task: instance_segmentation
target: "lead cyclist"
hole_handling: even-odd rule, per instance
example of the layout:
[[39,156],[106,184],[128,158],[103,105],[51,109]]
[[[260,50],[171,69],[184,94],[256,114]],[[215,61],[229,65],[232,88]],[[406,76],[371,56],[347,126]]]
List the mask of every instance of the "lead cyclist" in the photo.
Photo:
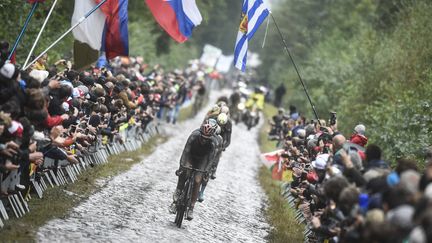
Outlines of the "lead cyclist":
[[[176,213],[176,203],[182,191],[190,171],[184,171],[181,167],[190,167],[201,170],[210,171],[212,164],[218,145],[214,135],[218,126],[216,120],[212,119],[208,119],[202,124],[200,128],[193,131],[189,137],[184,148],[180,161],[180,167],[176,172],[178,179],[177,186],[173,196],[173,202],[170,206],[170,212],[174,214]],[[208,175],[203,175],[202,173],[198,173],[195,178],[192,194],[191,202],[191,206],[187,214],[187,220],[193,220],[193,209],[197,200],[200,187],[203,179],[208,180]]]

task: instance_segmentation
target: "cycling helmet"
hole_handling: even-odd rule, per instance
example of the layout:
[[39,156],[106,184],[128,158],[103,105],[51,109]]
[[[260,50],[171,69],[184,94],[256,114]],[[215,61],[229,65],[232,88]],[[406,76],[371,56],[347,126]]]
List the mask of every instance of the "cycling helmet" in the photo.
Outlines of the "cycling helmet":
[[228,106],[224,106],[222,107],[221,108],[221,113],[228,114],[229,114],[229,107]]
[[205,137],[209,137],[215,134],[216,130],[218,126],[217,125],[217,121],[213,119],[208,119],[201,125],[200,130],[201,135]]
[[219,114],[220,114],[221,109],[218,105],[214,105],[207,114],[208,116],[213,117],[218,115]]
[[227,114],[223,113],[222,113],[218,115],[217,119],[217,123],[220,125],[225,125],[227,123],[228,119],[228,118]]

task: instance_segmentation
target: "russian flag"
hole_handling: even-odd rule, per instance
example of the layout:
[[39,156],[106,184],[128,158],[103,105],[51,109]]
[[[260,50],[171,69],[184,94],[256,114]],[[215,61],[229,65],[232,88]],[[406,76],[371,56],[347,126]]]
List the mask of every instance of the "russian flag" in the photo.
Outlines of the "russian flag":
[[[111,59],[117,56],[129,56],[128,31],[128,13],[127,9],[128,5],[128,0],[108,0],[86,20],[73,30],[73,34],[76,40],[89,45],[92,49],[105,52],[108,59]],[[75,0],[74,12],[72,18],[72,25],[79,21],[84,15],[103,0]]]
[[161,27],[175,40],[180,43],[183,43],[191,37],[193,28],[201,23],[202,17],[196,4],[195,0],[145,0],[154,17]]

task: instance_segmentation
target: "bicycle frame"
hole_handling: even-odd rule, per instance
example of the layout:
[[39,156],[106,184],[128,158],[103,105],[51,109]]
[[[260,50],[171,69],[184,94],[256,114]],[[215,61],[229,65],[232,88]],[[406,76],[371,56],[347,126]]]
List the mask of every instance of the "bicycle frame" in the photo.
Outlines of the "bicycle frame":
[[181,166],[182,169],[186,171],[181,172],[183,173],[187,173],[185,172],[187,171],[191,172],[189,176],[185,182],[185,184],[178,200],[177,199],[176,208],[177,210],[176,215],[175,222],[178,228],[180,228],[183,220],[185,216],[185,212],[187,212],[190,208],[192,200],[192,194],[193,188],[195,181],[195,177],[197,172],[206,173],[208,172],[201,170],[189,167],[187,167]]

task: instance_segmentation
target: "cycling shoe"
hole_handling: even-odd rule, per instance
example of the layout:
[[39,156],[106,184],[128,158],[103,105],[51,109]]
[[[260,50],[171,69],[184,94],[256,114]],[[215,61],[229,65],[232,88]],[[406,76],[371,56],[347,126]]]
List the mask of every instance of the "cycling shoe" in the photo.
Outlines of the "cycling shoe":
[[193,218],[193,208],[190,208],[187,213],[187,220],[192,220]]
[[204,200],[204,193],[205,192],[201,191],[199,193],[198,200],[197,198],[198,202],[203,202]]
[[169,207],[169,212],[172,214],[176,214],[176,203],[173,202]]

